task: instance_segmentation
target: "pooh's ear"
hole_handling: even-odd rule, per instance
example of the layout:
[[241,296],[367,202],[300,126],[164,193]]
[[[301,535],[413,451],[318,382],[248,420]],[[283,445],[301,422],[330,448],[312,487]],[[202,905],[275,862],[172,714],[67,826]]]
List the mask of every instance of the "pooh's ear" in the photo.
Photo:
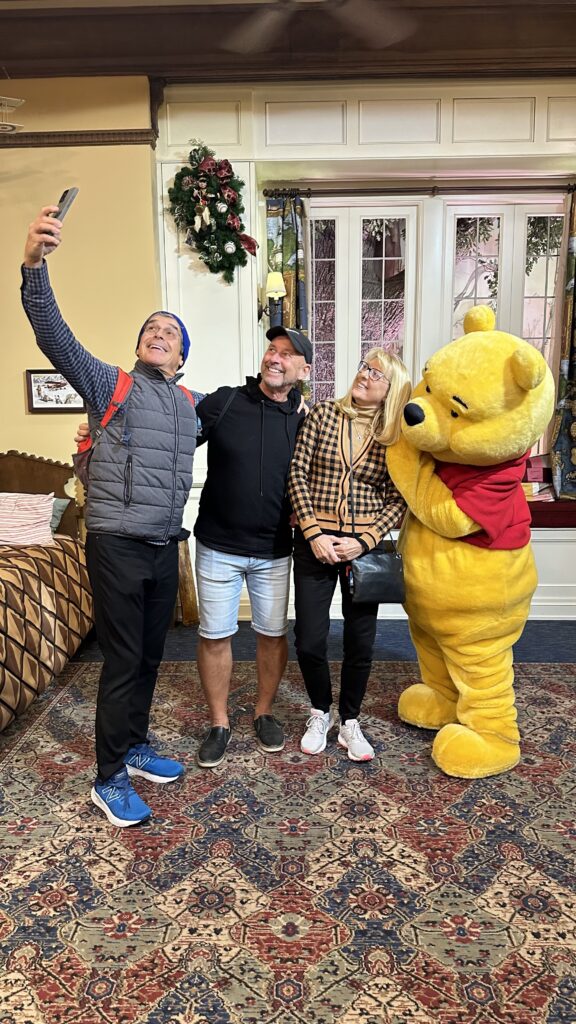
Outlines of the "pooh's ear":
[[535,389],[544,379],[547,365],[542,355],[528,343],[514,351],[510,359],[513,376],[516,382],[523,390],[528,391]]
[[471,308],[466,314],[464,318],[463,325],[465,334],[476,332],[485,332],[492,331],[495,326],[495,315],[491,307],[484,305],[479,305]]

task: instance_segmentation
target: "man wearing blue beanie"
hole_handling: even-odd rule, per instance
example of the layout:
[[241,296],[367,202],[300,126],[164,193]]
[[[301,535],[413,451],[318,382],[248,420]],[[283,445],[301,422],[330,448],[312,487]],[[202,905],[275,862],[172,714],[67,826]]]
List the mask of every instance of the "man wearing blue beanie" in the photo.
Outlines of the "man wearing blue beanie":
[[180,330],[180,350],[181,360],[179,366],[183,365],[188,356],[190,348],[190,339],[186,328],[183,322],[176,314],[162,310],[150,315],[141,328],[138,337],[136,349],[136,353],[139,354],[140,344],[144,335],[143,348],[144,354],[149,354],[157,346],[148,343],[151,333],[154,333],[154,327],[165,318],[176,322]]
[[[158,669],[175,604],[178,584],[178,541],[183,534],[182,520],[192,481],[192,467],[197,431],[195,401],[200,398],[178,384],[191,345],[186,327],[176,315],[162,310],[148,316],[138,335],[136,364],[129,374],[96,358],[78,342],[60,314],[50,283],[45,258],[60,244],[62,223],[53,216],[59,207],[45,206],[29,228],[23,262],[22,301],[40,349],[87,403],[92,434],[86,507],[86,558],[93,594],[95,627],[103,656],[96,711],[96,743],[97,775],[90,796],[114,826],[129,826],[147,820],[152,812],[132,786],[131,777],[138,776],[159,783],[170,783],[183,776],[183,764],[158,754],[148,739],[149,718]],[[109,408],[114,413],[103,430],[102,420]],[[117,387],[120,382],[126,387],[121,399]]]

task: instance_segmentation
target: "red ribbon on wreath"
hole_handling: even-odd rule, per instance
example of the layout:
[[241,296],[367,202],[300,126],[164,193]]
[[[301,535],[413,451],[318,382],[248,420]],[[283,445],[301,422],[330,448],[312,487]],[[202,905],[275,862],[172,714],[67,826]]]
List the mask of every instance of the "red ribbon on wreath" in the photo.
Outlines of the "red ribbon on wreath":
[[252,237],[246,234],[238,233],[237,237],[244,249],[254,256],[256,255],[256,251],[258,247],[257,241]]

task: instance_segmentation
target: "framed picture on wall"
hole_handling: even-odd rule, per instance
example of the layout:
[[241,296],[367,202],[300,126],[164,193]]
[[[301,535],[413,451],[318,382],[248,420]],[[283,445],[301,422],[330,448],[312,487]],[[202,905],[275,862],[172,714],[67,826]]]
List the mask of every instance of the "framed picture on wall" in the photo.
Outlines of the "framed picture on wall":
[[61,374],[53,370],[26,370],[28,413],[77,413],[86,411],[86,406],[84,400],[71,386]]

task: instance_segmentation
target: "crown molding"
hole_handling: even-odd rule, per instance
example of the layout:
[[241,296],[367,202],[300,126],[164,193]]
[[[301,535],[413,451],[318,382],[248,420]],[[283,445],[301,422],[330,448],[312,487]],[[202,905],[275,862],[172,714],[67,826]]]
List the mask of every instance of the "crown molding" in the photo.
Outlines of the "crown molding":
[[128,129],[124,130],[47,132],[23,132],[11,134],[0,135],[0,149],[23,148],[70,147],[118,145],[145,145],[155,148],[157,136],[153,129]]

